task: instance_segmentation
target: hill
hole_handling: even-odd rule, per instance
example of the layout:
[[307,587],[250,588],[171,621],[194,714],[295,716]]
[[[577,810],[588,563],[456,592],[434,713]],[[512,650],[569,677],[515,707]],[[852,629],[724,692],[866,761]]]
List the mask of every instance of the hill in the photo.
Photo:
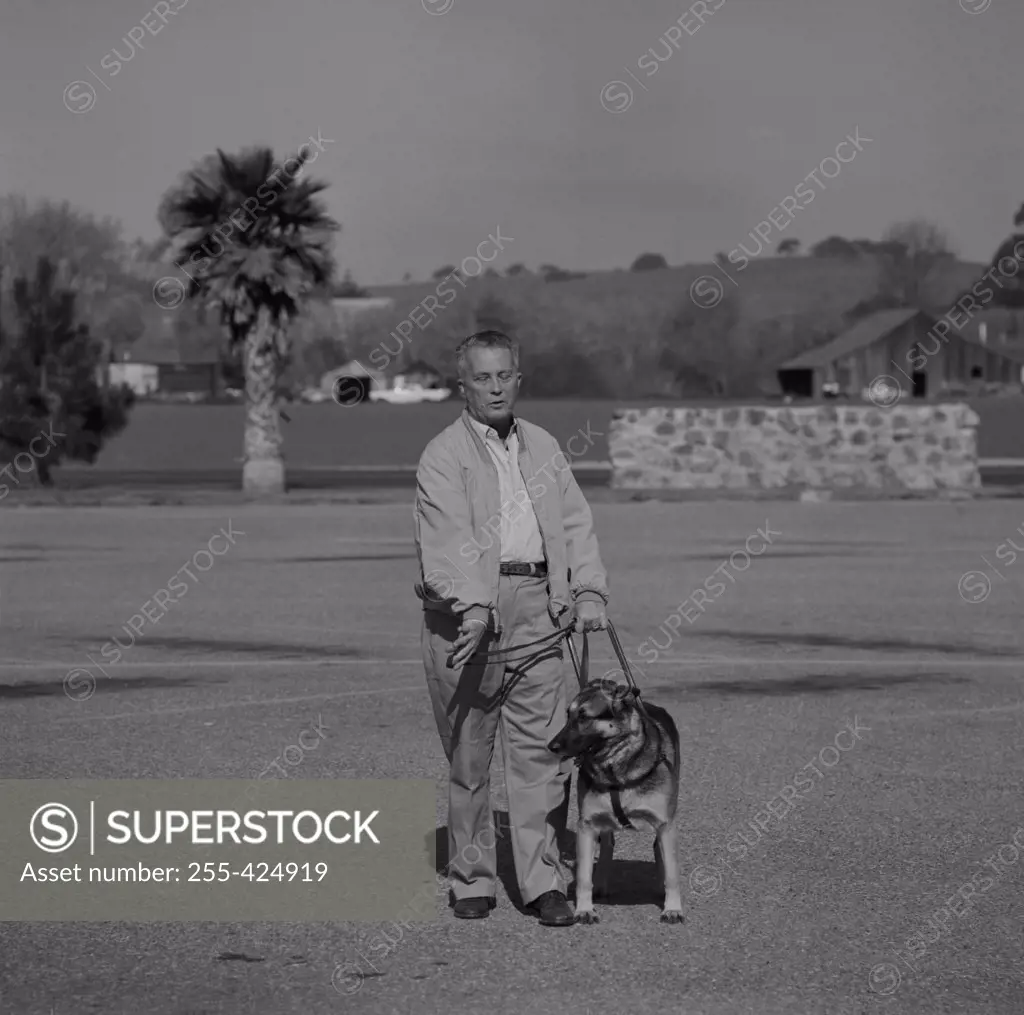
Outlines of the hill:
[[[509,330],[519,339],[532,392],[539,397],[751,397],[777,389],[776,368],[785,360],[835,337],[850,325],[849,312],[878,296],[883,264],[878,255],[864,254],[853,258],[783,257],[756,259],[740,272],[730,265],[730,277],[712,263],[640,272],[614,271],[548,283],[538,275],[435,281],[376,287],[372,295],[394,299],[394,308],[360,316],[345,331],[346,353],[385,371],[411,359],[424,359],[449,377],[456,373],[452,352],[460,339],[485,324]],[[987,270],[987,266],[949,260],[938,264],[924,288],[925,307],[941,314]],[[704,277],[697,296],[719,289],[721,300],[698,306],[690,288]],[[432,321],[421,307],[430,296],[440,303]],[[409,317],[414,313],[423,324],[422,328]]]
[[[653,306],[669,309],[681,298],[687,298],[692,284],[703,275],[720,280],[726,292],[733,292],[741,304],[741,320],[755,322],[821,312],[844,313],[876,293],[881,263],[874,256],[850,261],[841,258],[779,257],[756,259],[738,273],[732,265],[728,270],[737,284],[733,286],[713,262],[640,272],[618,271],[589,273],[585,278],[547,283],[538,275],[468,278],[465,289],[449,281],[459,295],[473,295],[476,300],[487,294],[507,302],[514,308],[528,303],[538,309],[566,308],[590,318],[621,321],[628,335],[630,322],[647,317]],[[988,264],[951,261],[936,269],[928,284],[929,302],[951,301],[987,271]],[[406,315],[428,295],[435,294],[439,283],[433,281],[372,287],[372,295],[394,299],[396,309]]]

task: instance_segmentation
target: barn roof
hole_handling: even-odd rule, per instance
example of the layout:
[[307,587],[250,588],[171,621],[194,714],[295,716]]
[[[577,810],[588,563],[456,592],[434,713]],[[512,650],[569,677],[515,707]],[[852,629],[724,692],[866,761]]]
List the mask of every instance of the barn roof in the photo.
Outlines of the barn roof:
[[326,372],[323,378],[350,377],[366,377],[378,381],[383,381],[385,376],[381,371],[365,366],[356,358]]
[[123,348],[124,361],[157,365],[185,364],[190,365],[209,365],[219,363],[220,357],[218,349],[211,346],[209,342],[181,335],[160,335],[147,332],[131,345]]
[[170,311],[152,304],[142,310],[143,333],[133,342],[120,344],[114,349],[115,361],[160,365],[209,365],[219,363],[223,339],[219,326],[199,318],[194,307],[180,307]]
[[[821,346],[808,350],[783,364],[779,370],[804,369],[818,369],[873,344],[920,315],[930,330],[940,319],[927,312],[912,307],[879,311],[865,317],[839,336]],[[955,335],[966,344],[972,345],[996,356],[1024,365],[1024,348],[989,344],[984,344],[968,329],[961,331],[950,331],[948,335]]]
[[936,319],[916,308],[899,308],[878,311],[863,318],[842,334],[821,346],[808,350],[783,364],[779,369],[813,369],[823,367],[862,348],[868,347],[920,315],[926,318],[930,328]]
[[421,359],[417,359],[397,372],[404,374],[423,373],[431,374],[440,377],[440,372],[432,365]]

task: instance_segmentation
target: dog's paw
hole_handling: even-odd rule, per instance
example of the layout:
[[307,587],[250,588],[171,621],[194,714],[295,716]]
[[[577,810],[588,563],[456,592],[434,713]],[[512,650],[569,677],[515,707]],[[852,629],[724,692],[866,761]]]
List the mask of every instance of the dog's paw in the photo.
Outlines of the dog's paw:
[[592,909],[587,910],[577,911],[575,921],[580,924],[597,924],[601,921],[599,915]]
[[664,910],[661,915],[660,922],[668,924],[680,924],[684,923],[684,917],[682,912],[678,910]]

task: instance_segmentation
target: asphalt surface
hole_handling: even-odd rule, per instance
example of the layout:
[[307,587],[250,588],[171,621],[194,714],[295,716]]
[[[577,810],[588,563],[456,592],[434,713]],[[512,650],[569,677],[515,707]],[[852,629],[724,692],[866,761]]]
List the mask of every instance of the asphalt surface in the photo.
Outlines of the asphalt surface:
[[[240,490],[242,485],[241,469],[136,469],[124,470],[80,467],[61,469],[58,481],[61,490],[113,489],[124,490],[144,488],[165,489]],[[289,467],[287,477],[288,489],[299,491],[369,489],[406,489],[413,492],[415,485],[415,466],[380,466],[308,468]],[[1017,488],[1024,486],[1024,468],[1021,464],[988,466],[983,462],[979,468],[982,486]],[[573,472],[580,486],[590,489],[610,486],[612,470],[610,464],[603,462],[574,463]]]
[[[247,924],[0,923],[0,1012],[20,1015],[256,1013],[679,1013],[1020,1013],[1024,995],[1021,862],[1008,844],[1024,825],[1021,673],[1024,554],[1008,565],[1007,539],[1024,547],[1024,513],[1018,501],[948,504],[595,504],[595,518],[613,588],[613,616],[647,698],[671,710],[683,735],[683,778],[678,821],[686,924],[661,925],[649,834],[619,835],[614,894],[598,926],[548,930],[517,910],[504,890],[489,920],[460,923],[438,903],[437,920],[403,932],[388,957],[363,962],[386,923]],[[256,778],[317,720],[326,736],[290,773],[291,779],[433,778],[437,786],[437,827],[446,823],[445,766],[423,683],[409,506],[401,505],[51,509],[7,512],[0,547],[0,779]],[[229,518],[243,536],[97,684],[87,701],[65,695],[64,676],[92,656]],[[765,553],[727,566],[726,590],[668,640],[660,624],[760,528],[773,534]],[[908,938],[928,931],[928,918],[991,859],[999,876],[923,950]],[[784,817],[752,823],[801,770],[812,782]],[[654,664],[634,652],[651,635],[666,647]],[[743,858],[726,847],[744,829],[751,848]],[[506,809],[498,764],[492,782],[495,809]],[[594,669],[612,656],[603,641],[594,647]],[[840,733],[853,722],[863,728],[858,741]],[[507,855],[502,880],[514,883]]]
[[[78,490],[102,488],[119,489],[151,488],[240,490],[242,485],[242,468],[166,469],[108,469],[80,467],[62,469],[57,481],[61,489]],[[416,465],[398,466],[379,465],[348,467],[288,468],[287,483],[290,490],[387,489],[402,488],[414,493]],[[606,463],[578,463],[573,471],[580,485],[590,487],[609,486],[612,468]],[[1021,482],[1024,482],[1024,470],[1021,470]]]

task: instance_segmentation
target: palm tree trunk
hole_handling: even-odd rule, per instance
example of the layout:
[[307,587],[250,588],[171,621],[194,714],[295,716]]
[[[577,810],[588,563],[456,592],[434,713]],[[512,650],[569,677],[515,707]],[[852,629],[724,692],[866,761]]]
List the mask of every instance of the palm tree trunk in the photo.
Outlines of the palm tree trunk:
[[279,363],[273,323],[267,310],[261,310],[253,328],[246,336],[244,350],[246,397],[245,452],[243,468],[243,491],[253,497],[272,497],[285,493],[285,474],[283,457],[281,452],[282,438],[277,401]]
[[42,457],[37,457],[33,456],[33,459],[37,481],[41,487],[48,488],[53,485],[53,480],[50,464]]

